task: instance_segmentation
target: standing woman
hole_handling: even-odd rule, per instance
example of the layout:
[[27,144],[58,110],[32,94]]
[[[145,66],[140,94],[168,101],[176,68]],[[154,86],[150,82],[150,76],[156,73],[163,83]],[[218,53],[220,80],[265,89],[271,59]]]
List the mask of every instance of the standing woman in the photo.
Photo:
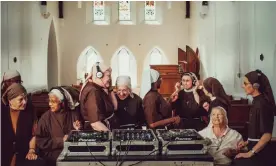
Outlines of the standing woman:
[[228,109],[230,106],[230,101],[221,83],[216,79],[212,77],[209,77],[203,81],[203,90],[205,94],[209,97],[211,101],[209,103],[207,102],[204,103],[203,106],[206,111],[207,111],[209,115],[212,109],[213,108],[218,106],[223,107],[228,113]]
[[160,76],[159,72],[153,69],[149,69],[151,70],[145,70],[143,74],[141,88],[140,92],[140,96],[143,100],[144,113],[147,123],[150,128],[163,128],[166,126],[174,124],[178,125],[180,122],[180,116],[172,117],[172,111],[171,104],[166,101],[158,91],[161,85],[162,79]]
[[195,74],[191,72],[187,72],[183,74],[181,82],[183,89],[177,88],[176,92],[173,93],[177,93],[177,99],[176,101],[172,103],[172,105],[175,110],[176,115],[179,115],[181,119],[180,128],[192,129],[201,130],[208,125],[203,121],[202,117],[204,116],[208,116],[207,112],[206,112],[202,106],[203,104],[204,96],[206,100],[206,97],[203,91],[203,90],[198,88],[199,86],[198,80]]
[[1,106],[1,130],[2,134],[1,141],[1,164],[4,166],[27,165],[33,164],[36,165],[37,163],[27,161],[30,160],[37,160],[36,150],[35,152],[36,146],[35,147],[36,140],[34,134],[36,123],[36,118],[35,114],[32,109],[27,109],[26,104],[27,106],[27,96],[26,89],[22,85],[17,83],[14,83],[8,87],[2,97],[3,104]]
[[248,129],[248,140],[245,142],[240,142],[239,147],[247,146],[249,151],[246,153],[239,153],[236,157],[234,164],[236,166],[270,166],[274,165],[272,155],[275,157],[275,153],[270,153],[276,151],[271,149],[270,142],[272,135],[273,126],[274,120],[275,102],[272,90],[268,79],[265,74],[259,70],[255,70],[257,71],[252,71],[246,74],[244,80],[243,87],[247,95],[253,96],[253,101],[252,106],[250,110],[249,124]]

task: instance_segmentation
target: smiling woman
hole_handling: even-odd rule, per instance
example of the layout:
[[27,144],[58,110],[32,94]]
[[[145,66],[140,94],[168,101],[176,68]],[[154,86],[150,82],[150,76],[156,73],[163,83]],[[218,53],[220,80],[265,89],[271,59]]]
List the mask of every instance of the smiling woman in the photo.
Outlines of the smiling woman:
[[133,93],[132,94],[131,85],[131,78],[128,76],[119,76],[116,81],[116,85],[117,91],[116,96],[118,103],[118,109],[116,112],[116,116],[118,117],[121,129],[125,127],[123,126],[127,126],[131,125],[139,127],[145,122],[142,105],[142,99],[137,95]]
[[208,152],[214,157],[215,163],[215,164],[228,165],[232,162],[231,158],[235,156],[239,150],[237,146],[237,145],[241,140],[242,142],[242,136],[236,131],[228,127],[228,120],[227,118],[225,109],[221,107],[214,107],[211,112],[210,117],[210,122],[208,126],[206,128],[199,132],[203,137],[208,139],[211,141],[209,146],[208,147]]

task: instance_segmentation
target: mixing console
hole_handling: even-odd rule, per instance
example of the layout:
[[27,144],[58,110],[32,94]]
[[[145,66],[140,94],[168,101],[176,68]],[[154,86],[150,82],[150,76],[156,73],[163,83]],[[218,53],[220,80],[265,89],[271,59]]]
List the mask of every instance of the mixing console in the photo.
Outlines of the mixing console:
[[126,141],[130,140],[135,141],[153,141],[155,138],[151,130],[115,130],[113,133],[113,141]]
[[104,142],[109,141],[109,132],[105,132],[89,131],[73,131],[69,134],[68,138],[66,142]]
[[186,141],[197,140],[201,140],[203,139],[195,130],[191,129],[175,129],[173,130],[158,130],[159,137],[161,137],[166,141]]

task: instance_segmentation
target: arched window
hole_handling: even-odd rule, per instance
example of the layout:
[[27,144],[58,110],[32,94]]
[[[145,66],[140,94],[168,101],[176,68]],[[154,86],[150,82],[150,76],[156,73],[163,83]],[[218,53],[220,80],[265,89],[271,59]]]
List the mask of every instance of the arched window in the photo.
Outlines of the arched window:
[[131,80],[132,88],[135,88],[137,85],[137,65],[136,60],[134,56],[130,51],[129,49],[124,46],[122,46],[116,51],[111,60],[112,76],[112,85],[115,85],[116,79],[117,77],[122,75],[126,75],[131,77]]
[[93,48],[92,46],[89,46],[83,50],[78,59],[77,66],[77,77],[78,83],[86,81],[85,80],[85,73],[90,73],[93,65],[97,62],[103,62],[103,60],[101,56],[98,51]]
[[167,58],[161,49],[160,49],[156,47],[152,49],[147,56],[144,61],[144,69],[146,69],[150,68],[150,65],[156,65],[169,64],[169,62]]

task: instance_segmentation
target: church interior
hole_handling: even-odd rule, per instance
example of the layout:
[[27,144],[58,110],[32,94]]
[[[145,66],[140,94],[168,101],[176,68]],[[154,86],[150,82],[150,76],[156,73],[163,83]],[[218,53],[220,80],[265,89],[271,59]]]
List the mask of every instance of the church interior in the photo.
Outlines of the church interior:
[[[50,89],[55,86],[65,85],[81,89],[87,75],[90,71],[93,64],[97,62],[103,62],[112,68],[112,81],[120,75],[130,75],[133,92],[139,95],[143,71],[150,68],[159,71],[163,82],[159,91],[165,98],[170,96],[174,91],[175,83],[181,80],[181,73],[186,71],[195,73],[201,82],[208,77],[214,77],[221,82],[231,102],[228,117],[230,127],[240,132],[244,138],[247,138],[247,129],[252,98],[246,95],[242,89],[243,79],[247,72],[260,69],[269,79],[275,97],[276,94],[276,9],[276,2],[254,1],[156,1],[126,1],[122,4],[115,1],[37,1],[1,2],[1,79],[4,72],[11,69],[20,72],[24,86],[31,95],[34,108],[39,118],[49,107],[46,100]],[[276,142],[276,130],[272,136]],[[115,85],[115,80],[111,85]]]

